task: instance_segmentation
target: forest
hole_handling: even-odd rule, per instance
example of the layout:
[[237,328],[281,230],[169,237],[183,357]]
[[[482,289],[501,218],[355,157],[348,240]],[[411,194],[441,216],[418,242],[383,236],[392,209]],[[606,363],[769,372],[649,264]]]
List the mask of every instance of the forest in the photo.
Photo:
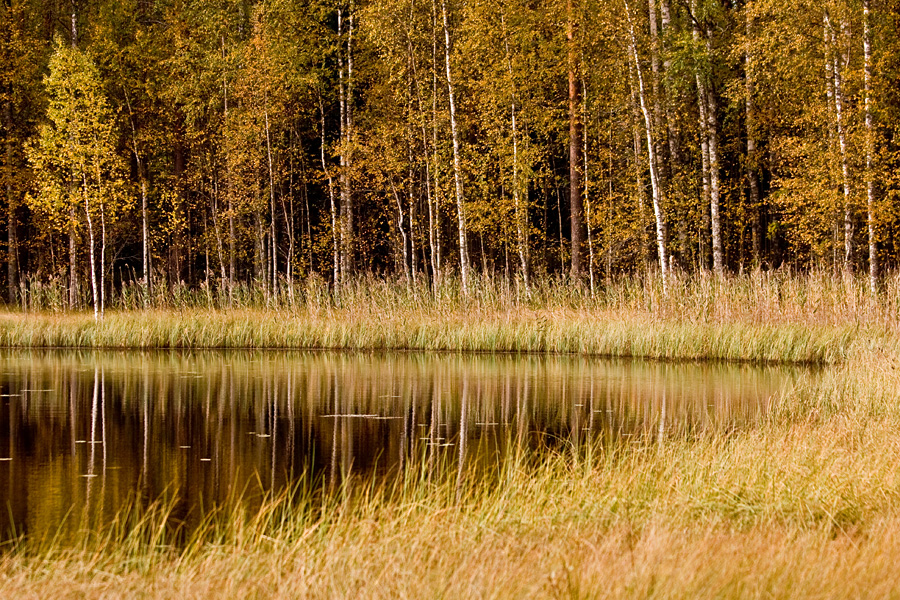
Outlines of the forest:
[[464,293],[474,276],[503,278],[525,287],[546,277],[564,277],[591,289],[621,275],[714,273],[719,276],[769,270],[852,272],[866,278],[873,291],[900,259],[900,1],[896,0],[349,0],[6,0],[0,8],[0,105],[2,109],[0,260],[8,304],[54,290],[60,308],[112,305],[125,292],[159,299],[183,289],[230,297],[236,288],[252,288],[269,298],[312,276],[331,286],[365,275],[426,286],[458,280]]

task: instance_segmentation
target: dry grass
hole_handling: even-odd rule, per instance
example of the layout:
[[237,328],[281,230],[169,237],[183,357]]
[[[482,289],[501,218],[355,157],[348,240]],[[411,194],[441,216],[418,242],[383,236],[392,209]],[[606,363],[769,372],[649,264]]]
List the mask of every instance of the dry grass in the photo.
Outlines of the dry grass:
[[526,291],[507,281],[480,279],[467,299],[452,280],[435,290],[380,280],[358,280],[335,292],[314,278],[269,300],[247,292],[240,296],[247,301],[225,309],[220,303],[172,302],[151,310],[112,310],[98,323],[87,312],[33,312],[0,314],[0,345],[11,347],[198,348],[324,348],[507,352],[557,352],[654,358],[836,363],[875,349],[892,355],[900,352],[897,320],[900,315],[900,277],[887,277],[879,296],[869,294],[864,278],[817,273],[795,276],[779,273],[759,273],[722,280],[706,276],[674,279],[669,295],[663,298],[659,280],[623,279],[598,289],[595,294],[561,280],[548,280]]
[[164,339],[181,343],[220,339],[233,343],[324,339],[348,346],[391,342],[414,347],[596,351],[627,348],[641,356],[827,360],[841,363],[775,398],[762,426],[754,429],[667,439],[648,438],[613,446],[582,445],[513,453],[492,472],[465,473],[460,486],[453,470],[410,470],[395,488],[360,485],[326,497],[295,490],[250,515],[233,509],[216,515],[183,546],[173,547],[164,527],[166,510],[131,518],[73,549],[47,541],[22,540],[0,558],[0,597],[155,598],[247,597],[252,598],[484,598],[891,597],[900,585],[900,439],[900,360],[891,312],[861,296],[855,308],[848,298],[817,302],[814,325],[797,292],[777,310],[764,302],[740,305],[753,284],[741,280],[716,297],[714,314],[692,318],[700,300],[696,292],[684,313],[635,307],[474,307],[474,313],[418,305],[393,315],[380,300],[362,315],[347,307],[306,307],[286,314],[261,311],[199,315],[195,311],[111,314],[101,325],[82,315],[6,318],[0,328],[3,340],[77,341],[85,345]]

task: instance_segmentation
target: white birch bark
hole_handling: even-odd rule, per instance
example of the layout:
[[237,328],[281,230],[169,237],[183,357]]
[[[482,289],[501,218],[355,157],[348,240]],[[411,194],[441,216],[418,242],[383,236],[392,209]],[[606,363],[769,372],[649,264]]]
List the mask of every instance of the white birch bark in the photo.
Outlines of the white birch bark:
[[875,184],[873,166],[874,144],[874,127],[872,109],[872,53],[870,11],[870,0],[863,0],[864,31],[863,36],[864,62],[864,101],[866,140],[866,177],[868,242],[869,260],[869,279],[870,289],[873,294],[877,292],[878,264],[877,250],[875,234]]
[[664,295],[668,294],[668,278],[669,270],[666,243],[666,226],[663,208],[661,187],[659,181],[657,163],[657,157],[655,149],[653,120],[646,99],[644,81],[638,53],[635,31],[628,0],[623,0],[629,24],[630,47],[638,82],[638,95],[639,103],[644,119],[648,151],[648,156],[656,230],[657,247]]
[[99,321],[99,297],[97,277],[95,239],[90,207],[88,185],[86,176],[83,172],[82,177],[82,190],[86,220],[88,226],[89,242],[91,279],[94,319]]
[[278,294],[277,283],[277,253],[276,220],[275,189],[274,180],[273,163],[268,112],[267,92],[264,103],[264,117],[268,168],[269,186],[270,220],[271,264],[271,283],[273,295],[276,299]]
[[[712,89],[708,85],[706,89],[707,109],[707,127],[709,160],[710,208],[713,260],[713,269],[716,275],[720,276],[724,275],[724,254],[721,230],[719,165],[718,150],[718,121],[717,101]],[[709,51],[709,42],[707,38],[707,47]]]
[[398,214],[398,219],[397,224],[399,232],[401,236],[402,250],[402,259],[405,278],[408,290],[411,284],[411,279],[407,246],[408,242],[406,230],[404,228],[404,216],[403,205],[394,183],[393,178],[391,178],[391,188],[397,206]]
[[[844,200],[843,206],[844,212],[843,224],[844,232],[844,251],[843,264],[845,269],[849,269],[852,261],[853,231],[850,178],[848,152],[843,110],[843,72],[842,67],[847,68],[849,60],[849,53],[839,53],[835,45],[836,38],[827,12],[825,18],[828,37],[832,47],[831,55],[832,59],[833,88],[835,124],[840,153],[843,196]],[[845,22],[842,27],[847,27]]]
[[454,88],[452,78],[450,56],[450,36],[446,5],[446,0],[442,0],[442,8],[443,26],[445,41],[445,64],[449,98],[451,130],[453,149],[454,173],[459,235],[459,243],[461,282],[464,295],[468,295],[469,273],[470,268],[467,245],[467,235],[464,208],[464,194],[461,173],[460,157]]
[[746,146],[746,172],[749,190],[749,200],[752,223],[752,238],[754,268],[760,268],[762,248],[762,235],[760,217],[760,185],[758,171],[757,144],[756,135],[755,86],[753,67],[753,59],[750,44],[752,29],[751,17],[748,6],[745,16],[746,47],[744,56],[745,100],[745,126],[747,139]]
[[330,204],[330,211],[332,230],[333,254],[333,282],[336,288],[340,282],[340,250],[337,209],[335,202],[335,197],[333,179],[327,165],[325,157],[325,128],[324,107],[321,96],[319,96],[320,120],[320,156],[322,168],[328,182],[328,188]]

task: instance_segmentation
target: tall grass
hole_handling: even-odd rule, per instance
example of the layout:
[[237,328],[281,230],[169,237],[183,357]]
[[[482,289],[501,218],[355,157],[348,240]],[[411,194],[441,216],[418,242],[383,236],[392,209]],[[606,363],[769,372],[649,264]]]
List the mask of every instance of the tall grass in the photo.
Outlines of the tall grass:
[[[202,284],[196,289],[183,284],[154,288],[152,295],[138,284],[128,284],[110,293],[106,303],[111,310],[130,311],[152,308],[167,310],[211,309],[269,309],[307,312],[329,310],[392,312],[422,310],[428,311],[587,310],[645,312],[694,321],[732,320],[813,322],[824,324],[887,322],[895,325],[900,317],[900,271],[885,275],[876,296],[870,293],[866,276],[820,269],[801,273],[779,270],[752,272],[720,279],[707,272],[692,275],[676,272],[671,278],[666,296],[658,274],[624,275],[598,284],[592,292],[586,283],[563,277],[548,276],[534,280],[527,290],[522,280],[475,274],[468,294],[463,294],[459,280],[448,276],[435,285],[420,278],[415,284],[391,277],[361,276],[335,287],[316,274],[295,282],[281,281],[275,290],[253,283],[236,283],[232,288]],[[62,280],[43,281],[35,280],[21,287],[22,310],[29,313],[66,312],[68,293]],[[79,303],[83,311],[90,308],[90,297],[84,294]]]
[[460,478],[450,462],[429,468],[426,461],[413,461],[393,483],[350,482],[334,493],[315,493],[304,482],[250,512],[235,505],[214,513],[185,540],[175,543],[165,505],[140,515],[125,515],[117,524],[73,547],[22,540],[0,559],[0,593],[5,597],[226,597],[397,598],[545,597],[656,598],[711,596],[760,597],[855,597],[862,593],[880,597],[900,585],[895,560],[900,547],[900,407],[895,399],[900,377],[892,360],[877,359],[867,368],[845,364],[827,376],[808,380],[775,400],[775,407],[759,429],[668,438],[650,436],[607,447],[596,442],[513,452],[493,468],[467,472]]
[[359,278],[335,290],[313,277],[266,300],[264,291],[247,288],[234,293],[231,308],[222,297],[186,290],[154,309],[138,309],[124,301],[98,323],[87,313],[35,309],[34,302],[25,311],[0,314],[0,345],[15,347],[195,348],[318,348],[512,352],[560,352],[670,359],[708,359],[834,363],[874,349],[893,354],[898,349],[897,321],[900,314],[900,274],[887,277],[878,296],[869,293],[865,278],[820,272],[797,275],[771,271],[718,280],[713,276],[675,277],[665,297],[658,279],[622,278],[591,292],[586,288],[561,279],[545,279],[526,291],[520,282],[486,278],[476,280],[468,297],[454,280],[435,288],[376,278]]

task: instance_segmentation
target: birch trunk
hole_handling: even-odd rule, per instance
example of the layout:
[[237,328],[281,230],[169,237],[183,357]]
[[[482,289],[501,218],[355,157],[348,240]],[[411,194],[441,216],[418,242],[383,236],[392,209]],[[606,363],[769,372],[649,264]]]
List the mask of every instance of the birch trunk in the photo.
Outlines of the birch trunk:
[[[421,124],[421,137],[424,161],[426,196],[426,203],[428,214],[428,234],[429,256],[428,262],[423,258],[423,267],[427,271],[426,265],[430,262],[433,282],[436,282],[438,274],[436,258],[434,194],[432,188],[432,172],[428,150],[428,139],[425,113],[415,57],[413,50],[411,32],[408,32],[407,37],[410,66],[412,71],[413,84],[415,89],[417,108],[422,119]],[[410,185],[412,185],[412,169],[413,162],[410,158]]]
[[264,117],[268,168],[269,184],[270,221],[271,263],[271,281],[273,296],[277,298],[277,249],[276,226],[276,216],[274,176],[270,134],[270,127],[268,115],[267,94],[264,105]]
[[222,285],[226,283],[227,279],[224,256],[224,252],[218,216],[218,184],[214,183],[211,190],[211,197],[212,201],[210,206],[217,246],[217,252],[220,268],[220,273]]
[[[699,126],[701,157],[701,177],[702,183],[701,190],[703,213],[703,231],[701,235],[700,254],[700,263],[704,269],[709,267],[709,259],[708,248],[705,242],[705,235],[712,230],[712,224],[710,220],[710,209],[712,205],[711,196],[711,180],[710,175],[711,167],[709,147],[709,133],[708,129],[709,123],[706,78],[699,67],[695,67],[695,79],[697,90],[697,102],[699,118]],[[692,29],[692,36],[695,43],[699,44],[700,34],[700,28],[697,22],[693,20]],[[695,2],[692,2],[691,7],[692,13],[695,7]]]
[[467,244],[467,235],[464,208],[464,197],[461,173],[458,130],[457,126],[454,88],[452,78],[450,56],[450,39],[449,26],[446,7],[446,0],[442,0],[442,8],[443,26],[445,41],[445,64],[449,98],[451,130],[453,149],[454,173],[459,235],[459,243],[461,282],[464,295],[468,296],[469,272],[470,268]]
[[657,169],[660,186],[664,194],[668,191],[668,159],[666,155],[667,145],[661,138],[666,127],[662,103],[659,31],[657,16],[656,0],[648,0],[648,11],[650,35],[651,83],[652,96],[650,100],[651,106],[651,114],[654,130],[654,153],[657,158]]
[[76,211],[75,204],[71,204],[69,208],[68,247],[69,253],[69,307],[72,311],[77,307],[79,292],[79,282],[76,256],[77,258],[76,245],[77,230]]
[[[720,199],[719,163],[718,154],[718,119],[717,100],[710,86],[707,86],[706,93],[707,107],[707,124],[709,163],[710,203],[711,230],[713,257],[713,270],[718,277],[724,275],[724,254],[721,230]],[[709,39],[706,45],[709,49]]]
[[640,248],[640,255],[644,271],[649,270],[649,258],[645,212],[646,201],[644,184],[642,175],[643,169],[641,154],[642,150],[640,127],[641,116],[634,84],[630,77],[630,97],[632,121],[633,144],[635,176],[635,182],[638,204],[638,218],[639,224],[638,233]]
[[516,225],[517,239],[517,251],[526,292],[530,291],[527,258],[527,234],[525,229],[527,225],[527,216],[522,206],[521,195],[521,186],[519,180],[519,172],[517,112],[515,83],[507,34],[504,18],[503,22],[504,34],[504,41],[511,92],[510,106],[512,139],[513,145],[513,166],[512,187]]
[[86,176],[82,173],[82,192],[87,225],[88,225],[89,241],[91,282],[94,319],[99,321],[99,298],[97,277],[96,270],[96,251],[92,217],[91,217],[88,188]]
[[437,51],[437,14],[436,1],[432,0],[432,140],[433,162],[434,199],[434,216],[431,215],[435,240],[434,247],[434,264],[435,290],[440,277],[442,266],[442,248],[440,210],[438,143],[438,120],[437,116],[438,96],[438,73],[439,69]]
[[[350,172],[352,165],[352,154],[351,150],[352,138],[352,73],[353,69],[352,54],[353,16],[351,3],[348,32],[347,51],[347,71],[345,84],[344,64],[342,50],[338,54],[339,67],[340,136],[341,140],[340,162],[341,168],[339,177],[340,185],[340,238],[341,250],[340,255],[341,267],[340,272],[342,280],[346,280],[352,271],[353,257],[354,210],[353,196],[350,184]],[[338,10],[338,37],[343,38],[343,10]]]
[[144,290],[144,304],[147,306],[151,292],[151,269],[149,252],[148,188],[147,175],[145,166],[138,148],[134,119],[130,101],[126,92],[126,102],[128,110],[132,136],[132,148],[136,161],[141,190],[142,246],[142,286]]
[[[662,56],[663,80],[667,84],[662,87],[665,103],[665,113],[668,136],[668,145],[669,157],[672,165],[671,170],[678,170],[681,166],[681,158],[679,144],[679,136],[677,126],[677,119],[669,87],[672,65],[672,55],[667,33],[671,26],[671,13],[670,0],[660,0],[660,20],[662,36],[661,50]],[[673,172],[672,177],[676,177]]]
[[333,252],[333,281],[335,288],[340,284],[340,252],[339,235],[337,219],[337,208],[335,202],[333,179],[327,166],[325,158],[325,126],[324,107],[321,96],[319,96],[320,120],[320,154],[322,169],[328,181],[328,188],[330,204],[330,211],[332,230]]
[[100,319],[102,320],[105,315],[105,302],[106,298],[105,261],[107,241],[105,210],[105,203],[101,197],[100,205],[101,221],[101,241],[100,264],[99,268],[100,274]]
[[[844,228],[844,257],[843,264],[845,269],[849,269],[852,263],[853,235],[852,209],[851,202],[851,190],[846,133],[844,125],[843,104],[843,82],[842,67],[847,68],[849,60],[849,53],[842,54],[838,52],[835,43],[835,37],[828,15],[826,14],[826,23],[828,31],[828,37],[832,45],[833,75],[833,86],[835,117],[835,124],[840,152],[841,164],[842,185],[844,202],[843,206],[844,212],[843,224]],[[846,21],[842,25],[842,30],[847,27]]]
[[[70,203],[69,210],[69,229],[68,233],[69,251],[69,308],[74,309],[78,303],[79,289],[78,271],[77,267],[76,238],[77,233],[76,206],[74,203]],[[71,0],[70,41],[72,49],[77,48],[77,24],[75,0]],[[76,182],[73,176],[69,183],[71,195],[74,197],[76,186]]]
[[[588,253],[588,264],[589,282],[591,297],[595,296],[595,286],[594,267],[595,259],[591,226],[591,205],[589,193],[589,175],[588,152],[588,143],[589,135],[587,125],[588,121],[587,116],[587,88],[582,77],[581,86],[583,93],[582,103],[583,141],[582,155],[583,159],[583,180],[585,192],[585,198],[584,198],[586,218],[585,218]],[[607,256],[610,256],[610,248],[607,246]]]
[[864,99],[866,142],[866,177],[868,242],[869,260],[869,279],[870,289],[873,294],[877,292],[878,264],[877,250],[875,234],[875,216],[874,212],[875,196],[875,186],[873,166],[874,144],[874,127],[872,109],[872,92],[871,88],[872,70],[872,51],[870,21],[870,0],[863,0],[864,31],[863,36],[864,62]]
[[[226,73],[223,72],[223,77],[224,125],[226,136],[225,144],[226,150],[225,162],[226,164],[226,188],[229,235],[228,244],[229,261],[228,284],[228,293],[229,307],[232,305],[236,271],[235,234],[234,213],[231,168],[229,145],[227,138],[228,119],[229,115],[228,105],[227,82]],[[224,36],[222,38],[222,53],[224,61],[226,54]]]
[[408,252],[407,248],[408,242],[407,235],[404,226],[404,218],[403,205],[392,178],[391,181],[391,188],[397,206],[398,214],[398,218],[397,225],[401,236],[402,250],[402,259],[405,278],[408,290],[411,284],[411,281]]
[[707,106],[706,99],[706,89],[704,78],[696,71],[697,99],[699,118],[699,126],[701,157],[701,195],[703,214],[703,231],[701,235],[700,261],[703,268],[709,268],[710,264],[709,248],[706,243],[706,235],[711,229],[709,208],[711,204],[710,187],[710,168]]
[[744,56],[745,100],[745,124],[747,140],[746,145],[746,172],[749,189],[749,201],[751,214],[752,246],[754,268],[759,268],[761,263],[762,243],[762,229],[760,211],[760,185],[758,171],[755,101],[755,82],[753,68],[753,59],[750,47],[750,42],[752,31],[751,17],[748,10],[746,15],[745,28],[747,43]]
[[[705,139],[706,152],[703,152],[703,143],[701,138],[701,153],[704,159],[704,169],[708,174],[708,179],[704,176],[704,190],[708,180],[708,193],[710,213],[710,226],[714,273],[718,276],[724,275],[724,256],[721,232],[719,167],[718,150],[718,118],[717,101],[705,74],[698,68],[696,72],[698,95],[698,106],[701,118],[701,134]],[[705,39],[706,56],[711,56],[711,32],[708,28],[701,33],[699,24],[694,19],[692,35],[695,41],[699,41],[702,34]],[[696,2],[692,2],[691,9],[694,10]]]
[[653,120],[647,104],[643,75],[637,50],[637,42],[629,5],[627,0],[623,0],[629,24],[630,47],[638,82],[638,96],[640,108],[644,118],[653,202],[654,213],[656,224],[656,234],[658,254],[664,295],[668,294],[668,276],[669,272],[668,257],[666,245],[666,226],[663,205],[662,191],[658,175],[656,150],[655,146]]

